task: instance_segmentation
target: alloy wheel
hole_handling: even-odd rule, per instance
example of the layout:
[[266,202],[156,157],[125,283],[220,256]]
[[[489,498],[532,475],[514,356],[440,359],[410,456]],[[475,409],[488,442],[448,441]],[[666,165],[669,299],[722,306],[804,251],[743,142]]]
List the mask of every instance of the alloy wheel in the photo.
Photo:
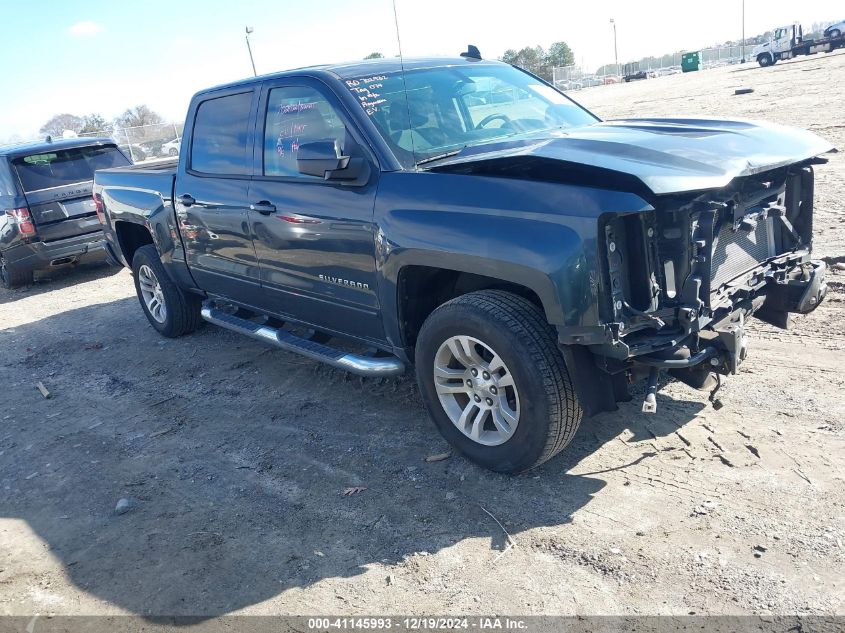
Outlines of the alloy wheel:
[[144,264],[139,268],[138,275],[139,286],[142,298],[151,316],[159,323],[165,323],[167,316],[167,311],[162,289],[159,280],[150,266]]
[[475,442],[487,446],[496,446],[504,443],[512,437],[519,423],[520,411],[519,394],[512,374],[499,355],[487,344],[476,338],[468,336],[453,336],[446,340],[437,351],[433,368],[435,389],[442,406],[451,421],[462,433]]

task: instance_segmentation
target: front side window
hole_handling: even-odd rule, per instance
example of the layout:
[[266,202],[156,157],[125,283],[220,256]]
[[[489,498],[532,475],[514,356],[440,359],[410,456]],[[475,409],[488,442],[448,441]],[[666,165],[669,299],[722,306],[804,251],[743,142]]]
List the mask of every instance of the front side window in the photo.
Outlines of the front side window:
[[249,175],[251,171],[251,157],[247,155],[248,133],[251,112],[252,92],[248,92],[209,99],[200,103],[195,116],[190,159],[191,169],[205,173],[227,175]]
[[345,127],[333,107],[316,89],[305,86],[292,86],[271,89],[269,93],[264,129],[263,174],[269,176],[295,177],[306,179],[317,179],[316,177],[298,173],[296,156],[300,145],[304,143],[321,140],[340,140],[342,146],[345,139]]
[[406,71],[404,81],[401,72],[347,78],[343,81],[402,163],[407,166],[441,154],[466,147],[595,123],[596,118],[552,87],[516,68],[501,64],[472,64]]

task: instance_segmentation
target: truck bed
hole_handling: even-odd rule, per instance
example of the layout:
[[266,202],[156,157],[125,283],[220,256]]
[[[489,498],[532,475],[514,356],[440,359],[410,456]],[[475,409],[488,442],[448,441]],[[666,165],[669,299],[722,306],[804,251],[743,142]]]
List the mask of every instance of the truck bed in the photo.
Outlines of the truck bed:
[[148,217],[153,214],[167,209],[172,210],[172,198],[176,169],[176,161],[168,161],[153,165],[145,164],[99,170],[95,173],[94,184],[94,193],[108,199],[107,204],[112,209],[115,222],[126,219],[129,215]]
[[152,164],[138,164],[122,167],[98,170],[95,174],[95,186],[104,187],[115,187],[126,186],[164,192],[169,196],[172,191],[172,185],[178,163],[174,159],[169,161]]

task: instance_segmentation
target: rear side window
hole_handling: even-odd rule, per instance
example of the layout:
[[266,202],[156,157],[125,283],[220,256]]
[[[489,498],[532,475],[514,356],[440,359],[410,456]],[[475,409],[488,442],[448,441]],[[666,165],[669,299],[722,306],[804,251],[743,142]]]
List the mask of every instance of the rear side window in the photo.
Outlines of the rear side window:
[[15,159],[14,165],[25,192],[30,192],[84,182],[93,180],[94,172],[99,169],[124,166],[131,163],[114,146],[92,146],[48,151]]
[[195,116],[190,161],[192,170],[211,174],[246,175],[251,174],[251,158],[247,158],[248,131],[253,93],[247,92],[207,100],[200,103]]

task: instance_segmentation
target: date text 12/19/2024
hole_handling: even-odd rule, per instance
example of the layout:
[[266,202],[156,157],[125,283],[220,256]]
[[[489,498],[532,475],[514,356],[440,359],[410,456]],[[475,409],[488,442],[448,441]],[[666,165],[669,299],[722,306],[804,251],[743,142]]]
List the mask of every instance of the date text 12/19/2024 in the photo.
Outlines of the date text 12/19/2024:
[[482,631],[507,630],[518,631],[527,629],[527,624],[524,620],[504,617],[462,617],[362,617],[308,618],[308,629],[314,631],[349,630],[389,630],[393,629],[403,631],[432,630],[478,630]]

